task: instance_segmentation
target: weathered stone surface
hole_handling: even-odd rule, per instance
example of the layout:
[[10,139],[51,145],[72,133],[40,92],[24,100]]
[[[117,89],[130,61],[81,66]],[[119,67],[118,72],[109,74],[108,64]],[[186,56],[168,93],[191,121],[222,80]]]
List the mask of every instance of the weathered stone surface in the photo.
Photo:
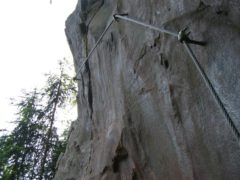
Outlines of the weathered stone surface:
[[[240,179],[240,144],[232,132],[221,110],[215,102],[212,96],[183,46],[174,37],[156,32],[128,22],[119,21],[113,24],[92,56],[86,64],[86,69],[79,75],[78,88],[79,86],[78,101],[79,119],[73,123],[67,149],[59,162],[58,170],[55,179],[72,180],[109,180],[120,179],[124,180],[151,179],[218,179],[228,180]],[[240,58],[240,0],[232,0],[138,0],[132,1],[120,0],[116,1],[106,0],[80,0],[73,14],[66,21],[66,34],[74,57],[76,72],[84,57],[94,45],[104,29],[111,20],[113,14],[127,12],[132,18],[161,27],[177,32],[188,25],[192,33],[189,37],[200,40],[206,40],[208,44],[204,47],[191,45],[192,48],[221,98],[239,130],[240,130],[240,103],[239,99],[240,93]]]

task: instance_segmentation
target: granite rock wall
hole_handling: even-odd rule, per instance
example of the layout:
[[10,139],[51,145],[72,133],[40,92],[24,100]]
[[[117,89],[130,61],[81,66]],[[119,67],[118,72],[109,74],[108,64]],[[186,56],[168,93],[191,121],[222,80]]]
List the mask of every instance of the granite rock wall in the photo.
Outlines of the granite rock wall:
[[[240,179],[240,144],[233,132],[226,119],[190,58],[182,44],[174,37],[141,27],[141,26],[120,20],[113,23],[101,42],[78,76],[78,119],[72,125],[66,152],[60,159],[55,179],[66,180],[158,180],[165,179],[180,180],[196,179],[203,180],[236,180]],[[75,10],[66,21],[66,34],[74,59],[76,72],[86,56],[91,50],[105,28],[112,19],[114,13],[128,13],[128,17],[176,32],[186,27],[191,31],[190,38],[207,41],[207,46],[190,45],[240,132],[240,70],[240,0],[118,0],[79,0]]]

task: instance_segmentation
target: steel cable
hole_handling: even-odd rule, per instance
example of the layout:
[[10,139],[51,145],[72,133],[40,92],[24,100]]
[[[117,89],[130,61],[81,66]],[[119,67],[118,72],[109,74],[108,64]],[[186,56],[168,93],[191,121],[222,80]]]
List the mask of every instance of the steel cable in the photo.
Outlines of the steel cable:
[[[182,42],[183,44],[196,67],[204,81],[214,98],[216,102],[222,110],[224,115],[226,118],[233,132],[237,137],[239,140],[240,138],[240,133],[237,128],[231,117],[225,107],[216,91],[213,86],[211,82],[201,66],[193,52],[187,42],[183,41]],[[124,16],[116,14],[108,25],[103,32],[92,49],[79,68],[76,74],[76,78],[80,72],[81,72],[82,68],[89,59],[100,42],[114,21],[115,20],[121,19],[127,21],[146,27],[153,30],[159,31],[159,32],[168,34],[178,38],[178,40],[182,41],[179,39],[179,35],[181,31],[179,33],[175,33],[171,31],[161,28],[153,26],[149,24],[135,20],[131,18],[129,18],[124,15]]]
[[138,21],[131,18],[129,18],[125,16],[118,15],[114,15],[115,18],[117,18],[131,22],[136,24],[141,25],[145,27],[149,28],[153,30],[160,31],[158,32],[165,33],[171,35],[175,37],[178,37],[178,33],[175,33],[171,31],[161,28],[153,26],[149,24],[147,24],[143,22]]
[[233,132],[237,137],[238,138],[240,138],[240,134],[236,126],[226,109],[219,96],[213,86],[211,82],[201,66],[193,52],[189,45],[185,42],[183,42],[184,45],[188,53],[192,60],[203,79],[205,83],[209,89],[215,100],[221,109],[222,109],[223,113],[228,121],[229,124]]
[[103,32],[94,46],[91,50],[88,55],[84,60],[82,64],[80,65],[76,74],[76,78],[77,78],[83,67],[88,60],[91,56],[98,45],[108,30],[114,21],[114,19],[113,17],[110,23],[109,23]]

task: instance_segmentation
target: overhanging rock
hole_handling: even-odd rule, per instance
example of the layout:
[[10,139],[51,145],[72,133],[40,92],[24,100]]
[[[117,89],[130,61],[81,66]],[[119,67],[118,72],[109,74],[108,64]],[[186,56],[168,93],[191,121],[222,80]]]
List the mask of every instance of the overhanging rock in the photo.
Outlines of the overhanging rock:
[[[119,21],[111,26],[91,57],[86,63],[78,78],[78,120],[73,123],[71,133],[65,154],[61,157],[55,179],[82,180],[94,180],[102,179],[109,180],[120,179],[124,180],[149,179],[227,179],[236,180],[240,178],[240,145],[225,117],[184,48],[174,37],[144,28],[134,24]],[[188,26],[191,31],[191,38],[208,41],[207,46],[194,46],[190,45],[230,115],[238,130],[240,130],[240,83],[239,79],[240,75],[240,50],[240,4],[239,0],[219,1],[201,0],[151,1],[147,0],[129,1],[124,0],[114,1],[83,0],[78,2],[76,9],[66,22],[66,33],[71,50],[73,54],[76,71],[95,44],[115,13],[127,12],[129,16],[140,21],[177,32]]]

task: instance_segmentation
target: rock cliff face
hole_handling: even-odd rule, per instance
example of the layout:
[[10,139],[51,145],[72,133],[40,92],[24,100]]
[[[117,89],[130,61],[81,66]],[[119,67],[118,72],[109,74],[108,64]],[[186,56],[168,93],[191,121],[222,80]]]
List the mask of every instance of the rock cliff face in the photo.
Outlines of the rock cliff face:
[[[202,180],[206,179],[229,180],[240,179],[240,144],[223,114],[187,53],[183,45],[174,37],[144,28],[138,25],[119,20],[119,22],[114,22],[95,51],[78,76],[78,120],[73,123],[66,152],[59,161],[58,169],[55,179],[72,180],[124,180],[197,179]],[[66,33],[72,53],[73,53],[76,72],[86,56],[92,48],[105,28],[111,20],[114,13],[128,13],[129,17],[176,32],[188,26],[191,31],[190,38],[207,41],[206,47],[191,45],[192,49],[216,90],[237,127],[240,131],[240,79],[240,0],[116,0],[79,0],[75,11],[71,14],[66,23]]]

